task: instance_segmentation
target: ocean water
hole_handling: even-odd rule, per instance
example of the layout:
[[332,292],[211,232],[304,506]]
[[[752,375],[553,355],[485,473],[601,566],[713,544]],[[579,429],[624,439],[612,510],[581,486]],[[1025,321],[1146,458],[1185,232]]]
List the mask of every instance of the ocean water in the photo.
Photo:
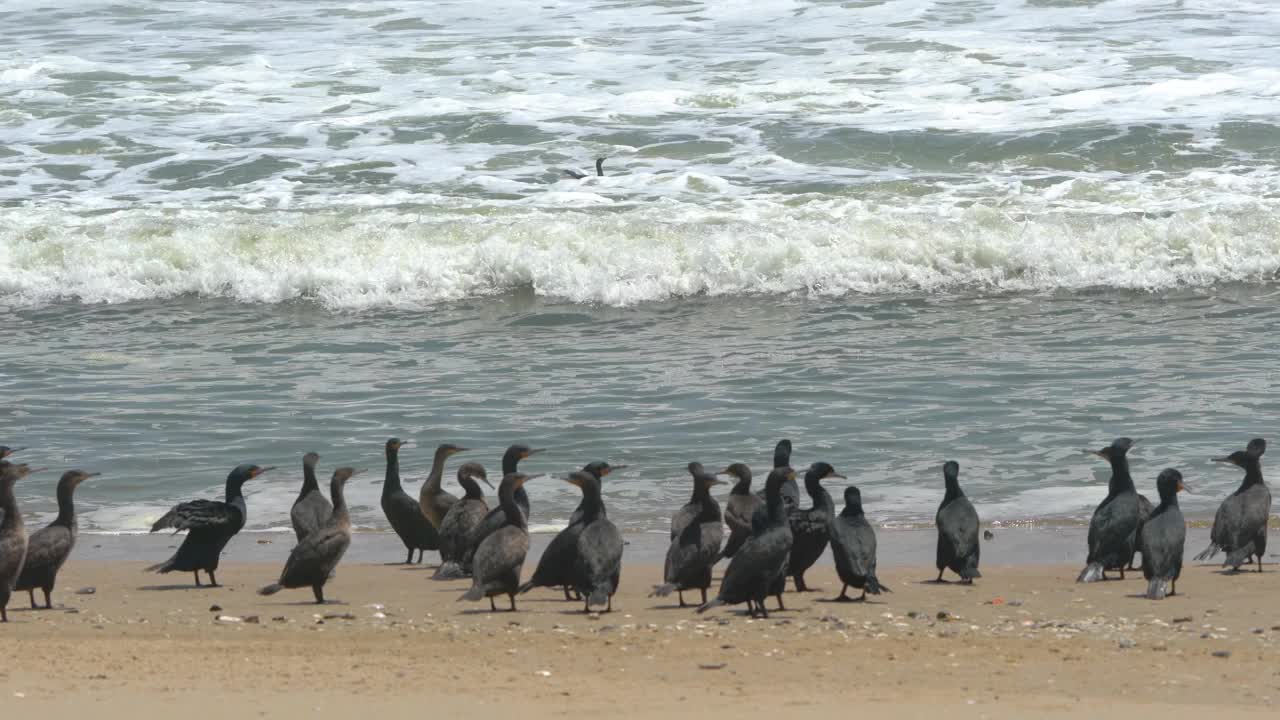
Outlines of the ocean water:
[[379,528],[380,444],[393,434],[419,444],[404,454],[406,480],[421,479],[437,442],[465,443],[495,474],[502,448],[517,440],[549,449],[529,461],[536,527],[557,528],[574,506],[573,488],[553,477],[595,458],[631,466],[607,480],[611,515],[632,533],[659,529],[688,492],[684,464],[748,461],[763,471],[778,437],[793,439],[797,464],[826,459],[861,487],[870,513],[886,524],[928,523],[940,494],[942,460],[955,458],[985,520],[1078,523],[1104,494],[1105,466],[1079,452],[1123,434],[1139,438],[1134,473],[1148,493],[1160,468],[1179,466],[1195,493],[1182,500],[1190,515],[1207,518],[1241,473],[1208,461],[1276,428],[1280,250],[1280,8],[1270,3],[1070,0],[665,2],[564,0],[469,2],[134,2],[0,3],[0,304],[6,332],[0,351],[0,443],[31,446],[23,458],[55,469],[18,487],[37,520],[51,513],[56,470],[77,465],[105,475],[79,492],[86,526],[99,532],[141,532],[173,501],[219,493],[225,472],[242,460],[282,466],[249,488],[250,528],[283,528],[306,450],[322,453],[322,471],[344,463],[370,469],[353,488],[358,524]]

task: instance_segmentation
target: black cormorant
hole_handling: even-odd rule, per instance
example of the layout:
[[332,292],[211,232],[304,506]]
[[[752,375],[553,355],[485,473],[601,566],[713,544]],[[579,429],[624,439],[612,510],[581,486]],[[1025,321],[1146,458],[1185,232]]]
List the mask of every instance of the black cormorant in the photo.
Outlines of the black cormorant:
[[[875,531],[865,517],[859,489],[851,486],[844,490],[845,507],[840,514],[832,519],[830,527],[830,539],[835,566],[844,587],[836,601],[855,602],[865,601],[867,593],[878,594],[892,591],[879,582],[876,573],[876,553],[877,545]],[[856,599],[846,596],[849,587],[863,590],[862,595]]]
[[16,581],[24,564],[28,543],[28,538],[20,511],[17,505],[13,488],[15,483],[34,471],[28,465],[17,463],[5,463],[0,469],[0,510],[3,510],[3,520],[0,520],[0,622],[7,622],[7,604]]
[[330,502],[319,488],[316,475],[316,465],[321,457],[316,453],[310,452],[303,456],[303,469],[304,481],[298,497],[292,506],[290,516],[297,540],[301,541],[305,536],[328,521],[333,509]]
[[1197,561],[1211,558],[1220,550],[1226,553],[1224,567],[1229,566],[1236,570],[1250,562],[1251,557],[1256,561],[1258,572],[1262,572],[1262,559],[1266,549],[1271,503],[1271,494],[1262,474],[1261,458],[1266,448],[1265,440],[1260,438],[1250,441],[1245,451],[1236,451],[1215,461],[1233,464],[1245,470],[1245,476],[1239,488],[1222,503],[1215,516],[1209,547],[1196,557]]
[[717,597],[698,608],[699,614],[719,605],[747,603],[749,615],[769,617],[764,601],[780,580],[785,581],[784,574],[792,543],[791,531],[781,493],[783,484],[795,480],[795,471],[788,467],[775,467],[765,481],[767,516],[756,515],[754,534],[737,552],[726,569]]
[[606,605],[606,612],[612,612],[612,598],[619,586],[624,544],[618,528],[607,518],[601,494],[601,479],[590,472],[579,471],[570,475],[566,480],[582,489],[583,493],[581,531],[578,536],[573,568],[570,574],[570,584],[584,601],[584,612],[589,612],[592,606]]
[[457,471],[457,479],[464,491],[464,496],[450,508],[439,528],[441,564],[433,577],[444,579],[462,577],[462,571],[458,564],[466,545],[467,537],[483,520],[489,509],[477,479],[492,488],[484,468],[479,463],[469,462],[461,465]]
[[[563,171],[565,175],[571,179],[584,179],[588,176],[586,174],[572,169],[565,169]],[[602,157],[595,159],[596,176],[600,177],[604,177],[603,165],[606,159],[607,158]]]
[[805,488],[812,501],[812,506],[807,509],[796,508],[789,513],[793,541],[787,572],[793,578],[797,592],[805,592],[809,590],[804,580],[804,573],[819,559],[826,548],[829,540],[829,525],[834,513],[834,503],[830,495],[821,485],[821,479],[845,477],[836,473],[832,466],[824,462],[814,462],[806,472],[804,478]]
[[405,492],[401,484],[398,455],[400,449],[409,443],[391,437],[385,442],[386,471],[381,493],[381,506],[391,526],[406,547],[408,554],[405,564],[414,563],[413,552],[418,551],[418,562],[422,563],[424,550],[437,550],[439,546],[439,537],[434,527],[423,512],[420,503]]
[[1139,541],[1142,554],[1142,572],[1148,583],[1146,597],[1155,600],[1176,594],[1176,582],[1179,578],[1182,566],[1186,531],[1185,521],[1178,504],[1177,493],[1185,489],[1181,475],[1176,469],[1166,469],[1156,478],[1160,502],[1143,526]]
[[711,487],[725,482],[703,471],[700,464],[691,462],[689,469],[693,477],[693,491],[691,503],[682,508],[679,514],[692,507],[694,512],[688,522],[680,522],[683,526],[679,533],[672,537],[664,564],[664,584],[655,587],[651,596],[667,597],[673,591],[678,593],[680,607],[686,607],[682,591],[696,589],[700,591],[702,604],[707,604],[707,590],[712,582],[712,568],[719,558],[723,534],[721,506],[710,493]]
[[509,596],[511,612],[516,610],[515,596],[519,587],[522,567],[528,550],[529,542],[526,515],[515,500],[515,494],[528,480],[529,476],[519,473],[505,475],[499,487],[499,506],[497,510],[503,514],[503,525],[485,537],[476,549],[473,558],[472,587],[459,599],[473,601],[488,597],[492,610],[496,610],[493,597],[504,594]]
[[351,523],[344,495],[344,485],[353,476],[361,471],[348,467],[340,467],[334,471],[331,481],[332,512],[326,522],[308,534],[293,548],[277,583],[266,586],[259,590],[260,595],[271,595],[285,588],[311,587],[317,604],[324,604],[323,587],[333,574],[334,570],[349,547],[351,540]]
[[[468,537],[467,548],[463,555],[460,566],[464,576],[471,573],[472,558],[480,543],[490,534],[505,525],[506,518],[501,506],[490,510],[480,524],[475,527]],[[517,472],[519,461],[541,452],[545,449],[534,449],[522,444],[516,444],[508,447],[503,456],[501,463],[504,477]],[[521,484],[514,489],[513,500],[521,512],[527,525],[530,509],[529,497]]]
[[56,491],[58,514],[52,523],[30,535],[25,562],[14,589],[28,592],[32,609],[38,608],[33,591],[38,588],[43,591],[46,609],[51,609],[51,592],[55,585],[57,573],[70,555],[74,546],[78,529],[73,497],[76,487],[86,479],[99,475],[78,470],[72,470],[63,474],[58,483]]
[[199,571],[207,571],[211,587],[217,587],[216,573],[223,548],[244,526],[247,516],[247,508],[242,489],[244,483],[274,468],[274,466],[264,468],[251,464],[242,464],[233,469],[226,479],[225,501],[206,500],[202,499],[178,504],[152,525],[151,532],[171,528],[176,532],[187,530],[188,534],[174,555],[166,561],[146,568],[147,571],[166,573],[174,571],[193,572],[196,586],[201,586]]
[[956,461],[947,461],[943,468],[946,491],[935,518],[938,531],[938,540],[936,556],[938,575],[936,582],[942,582],[943,571],[948,568],[960,576],[963,583],[970,584],[982,574],[978,570],[980,551],[978,536],[979,518],[975,509],[960,487],[958,480],[959,466]]
[[[628,465],[611,465],[607,462],[603,461],[593,461],[584,466],[582,471],[587,472],[595,476],[597,480],[603,481],[603,478],[615,471],[623,469]],[[582,517],[584,505],[586,501],[584,496],[584,498],[570,516],[569,524],[576,522]],[[607,514],[602,504],[601,510]]]
[[1098,506],[1092,516],[1087,536],[1088,546],[1087,565],[1077,578],[1077,582],[1093,582],[1107,579],[1105,574],[1106,570],[1118,570],[1123,581],[1126,566],[1132,561],[1137,545],[1137,532],[1139,517],[1137,494],[1129,469],[1127,453],[1136,441],[1122,436],[1100,451],[1084,451],[1109,461],[1112,472],[1107,496]]
[[[773,455],[772,468],[785,467],[791,467],[792,442],[788,439],[783,439],[776,444]],[[793,479],[785,483],[782,487],[782,495],[785,509],[789,511],[800,506],[800,491],[797,481]],[[766,493],[763,489],[756,494],[763,500]]]

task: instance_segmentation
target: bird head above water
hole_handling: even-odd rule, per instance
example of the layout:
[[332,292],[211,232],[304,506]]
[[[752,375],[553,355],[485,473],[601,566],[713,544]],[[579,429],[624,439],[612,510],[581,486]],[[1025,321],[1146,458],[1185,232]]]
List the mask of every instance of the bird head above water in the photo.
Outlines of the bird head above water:
[[1109,445],[1099,450],[1084,450],[1085,453],[1092,454],[1109,461],[1120,458],[1126,457],[1127,453],[1139,441],[1126,437],[1121,437],[1116,439]]
[[411,441],[403,441],[395,436],[387,440],[385,444],[385,451],[388,455],[396,453],[403,447],[411,445]]
[[717,474],[730,476],[740,481],[744,480],[749,481],[752,479],[752,473],[749,467],[743,463],[733,463],[722,470]]
[[1261,438],[1255,438],[1248,443],[1246,450],[1249,453],[1257,457],[1261,457],[1266,451],[1266,441]]
[[11,486],[17,481],[25,477],[30,474],[47,470],[49,468],[32,468],[28,465],[23,463],[6,464],[0,472],[0,486]]
[[1228,456],[1213,458],[1214,462],[1228,463],[1245,469],[1251,463],[1256,462],[1257,456],[1252,454],[1247,451],[1234,451]]
[[861,510],[862,503],[860,491],[856,486],[850,486],[845,488],[843,495],[846,509],[851,510]]
[[944,463],[943,470],[944,478],[948,480],[956,480],[958,477],[960,467],[957,461],[947,461]]
[[274,469],[274,466],[262,467],[249,463],[238,465],[228,475],[227,482],[233,484],[242,484],[247,481],[255,478],[264,473]]
[[788,439],[782,439],[776,445],[774,451],[774,459],[773,461],[774,467],[780,467],[789,466],[792,452],[792,442]]
[[592,473],[580,471],[576,471],[565,477],[565,481],[569,483],[585,490],[589,487],[593,486],[599,487],[599,479]]

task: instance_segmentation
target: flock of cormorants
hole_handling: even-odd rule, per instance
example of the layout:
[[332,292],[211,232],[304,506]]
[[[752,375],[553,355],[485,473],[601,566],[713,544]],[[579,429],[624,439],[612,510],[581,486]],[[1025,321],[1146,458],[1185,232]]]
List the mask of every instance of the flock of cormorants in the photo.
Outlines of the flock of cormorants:
[[[822,481],[844,478],[830,464],[815,461],[802,475],[812,506],[802,509],[796,471],[790,467],[791,442],[778,442],[763,493],[753,493],[751,468],[738,462],[714,474],[695,461],[688,466],[693,486],[691,499],[673,515],[661,584],[654,587],[653,597],[676,593],[683,608],[685,591],[700,591],[699,614],[717,606],[746,603],[750,616],[769,617],[764,601],[772,595],[781,610],[787,576],[799,593],[808,590],[803,576],[830,544],[842,588],[838,601],[859,601],[890,590],[876,579],[876,534],[864,514],[858,488],[844,488],[845,505],[839,515]],[[416,500],[405,492],[400,481],[399,451],[407,444],[393,437],[385,443],[386,471],[380,502],[390,524],[407,549],[406,563],[420,562],[426,549],[441,553],[435,579],[471,579],[472,587],[459,599],[473,601],[506,595],[514,612],[518,595],[539,587],[560,589],[568,599],[610,611],[620,578],[624,540],[608,516],[602,494],[602,478],[622,467],[594,461],[564,478],[582,491],[568,526],[549,543],[529,581],[520,583],[528,547],[529,476],[518,471],[518,462],[540,451],[521,444],[511,445],[503,455],[497,507],[490,509],[479,484],[491,485],[482,466],[471,461],[458,467],[457,480],[466,493],[460,499],[440,487],[447,458],[468,449],[447,443],[437,448],[429,474]],[[1157,476],[1158,506],[1136,492],[1126,455],[1136,441],[1120,437],[1094,454],[1111,464],[1108,495],[1096,509],[1089,525],[1087,564],[1078,582],[1104,581],[1109,570],[1123,578],[1139,552],[1149,599],[1174,595],[1182,567],[1186,528],[1176,495],[1184,489],[1180,472],[1168,468]],[[77,531],[73,495],[78,484],[98,474],[70,469],[57,484],[58,516],[46,527],[28,536],[14,494],[14,482],[42,469],[7,460],[18,448],[0,447],[0,621],[7,621],[6,606],[13,590],[28,591],[33,610],[39,588],[49,609],[57,573],[72,551]],[[361,470],[340,466],[332,475],[329,500],[322,494],[316,478],[317,453],[303,457],[303,486],[290,514],[297,541],[277,582],[258,591],[266,596],[287,588],[311,588],[318,603],[324,603],[323,589],[350,544],[352,532],[343,486]],[[214,587],[222,549],[244,527],[247,511],[242,485],[272,468],[243,463],[227,476],[225,501],[200,499],[176,505],[150,528],[188,532],[173,557],[147,569],[156,572],[192,572],[197,587],[203,570]],[[1217,459],[1246,471],[1241,487],[1221,504],[1212,527],[1210,544],[1197,561],[1225,552],[1225,565],[1235,570],[1254,561],[1261,573],[1272,500],[1260,468],[1266,441],[1254,438],[1245,449]],[[944,463],[945,493],[936,514],[938,583],[948,568],[967,584],[980,577],[979,515],[959,485],[959,464]],[[724,475],[736,479],[724,510],[711,492]],[[729,559],[717,596],[708,599],[713,567],[722,559]],[[848,596],[849,587],[863,591],[857,599]]]

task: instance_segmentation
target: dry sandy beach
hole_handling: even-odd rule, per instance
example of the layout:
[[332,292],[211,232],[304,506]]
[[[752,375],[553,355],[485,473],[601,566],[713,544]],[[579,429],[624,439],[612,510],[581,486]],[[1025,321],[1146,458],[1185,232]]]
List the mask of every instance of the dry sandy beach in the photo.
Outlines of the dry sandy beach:
[[934,574],[928,567],[885,569],[881,578],[895,591],[865,605],[823,602],[840,589],[829,566],[815,567],[809,581],[823,592],[785,596],[789,610],[755,622],[736,608],[700,615],[646,597],[659,566],[628,564],[613,614],[587,616],[549,590],[522,596],[519,613],[488,613],[487,604],[457,603],[465,583],[430,582],[426,569],[360,563],[341,566],[328,591],[339,603],[315,607],[304,589],[262,599],[253,592],[279,572],[277,563],[223,561],[223,588],[190,588],[188,576],[144,574],[145,562],[73,559],[64,570],[53,611],[25,611],[26,596],[14,596],[10,625],[0,627],[0,693],[7,716],[122,718],[163,712],[187,718],[333,716],[355,714],[538,718],[581,714],[615,717],[744,717],[783,712],[905,717],[1012,718],[1077,715],[1129,718],[1142,711],[1168,718],[1275,717],[1280,681],[1280,571],[1226,576],[1205,565],[1188,567],[1175,598],[1156,603],[1137,598],[1140,580],[1076,586],[1074,565],[984,567],[984,578],[972,587],[924,584]]

